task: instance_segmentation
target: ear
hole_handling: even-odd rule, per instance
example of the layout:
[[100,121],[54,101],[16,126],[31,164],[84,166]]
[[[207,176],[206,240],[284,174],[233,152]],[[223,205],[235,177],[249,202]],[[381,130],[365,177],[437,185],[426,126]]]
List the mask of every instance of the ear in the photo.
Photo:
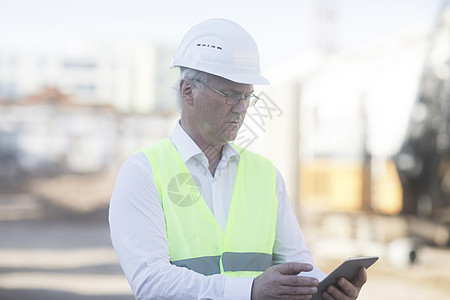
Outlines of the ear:
[[193,86],[191,82],[185,80],[181,80],[180,83],[180,94],[183,101],[185,103],[192,106],[193,104]]

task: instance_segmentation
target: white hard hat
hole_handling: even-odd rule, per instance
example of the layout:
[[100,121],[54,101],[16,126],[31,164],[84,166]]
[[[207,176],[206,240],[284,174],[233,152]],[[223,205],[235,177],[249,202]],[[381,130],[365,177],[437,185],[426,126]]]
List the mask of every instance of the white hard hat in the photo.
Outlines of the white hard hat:
[[246,30],[239,25],[227,19],[209,19],[198,24],[189,30],[185,35],[178,49],[177,54],[173,58],[171,67],[184,67],[194,69],[222,77],[238,83],[249,84],[266,85],[270,83],[266,78],[260,75],[259,54],[257,46],[254,40]]

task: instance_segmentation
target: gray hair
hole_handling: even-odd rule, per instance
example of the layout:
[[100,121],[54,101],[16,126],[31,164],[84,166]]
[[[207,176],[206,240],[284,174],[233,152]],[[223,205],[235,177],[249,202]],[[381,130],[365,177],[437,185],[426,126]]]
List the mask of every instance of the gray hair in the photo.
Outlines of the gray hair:
[[178,108],[181,112],[182,104],[182,100],[180,88],[180,83],[182,80],[186,80],[191,82],[193,86],[197,87],[198,88],[203,88],[205,87],[198,82],[199,81],[204,83],[208,83],[209,79],[213,76],[211,74],[201,71],[184,67],[180,67],[180,76],[174,88],[176,93],[177,105]]

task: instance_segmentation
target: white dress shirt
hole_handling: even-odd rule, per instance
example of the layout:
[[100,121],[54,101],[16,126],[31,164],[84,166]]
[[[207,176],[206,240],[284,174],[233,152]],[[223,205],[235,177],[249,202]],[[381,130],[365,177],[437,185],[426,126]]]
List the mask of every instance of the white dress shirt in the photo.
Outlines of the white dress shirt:
[[[138,152],[127,159],[119,171],[110,203],[109,218],[112,242],[124,272],[136,297],[142,299],[250,299],[252,283],[254,278],[228,277],[222,274],[207,276],[170,264],[169,247],[166,232],[164,215],[161,204],[161,199],[153,180],[151,164],[143,152]],[[202,151],[178,123],[170,139],[199,186],[203,198],[223,231],[226,227],[228,216],[240,155],[229,142],[224,147],[221,159],[213,177],[208,168],[208,160]],[[278,203],[276,238],[273,250],[273,264],[293,261],[313,263],[313,259],[290,204],[283,179],[276,168],[276,192]],[[315,266],[313,271],[305,274],[305,276],[312,276],[322,280],[326,275]]]

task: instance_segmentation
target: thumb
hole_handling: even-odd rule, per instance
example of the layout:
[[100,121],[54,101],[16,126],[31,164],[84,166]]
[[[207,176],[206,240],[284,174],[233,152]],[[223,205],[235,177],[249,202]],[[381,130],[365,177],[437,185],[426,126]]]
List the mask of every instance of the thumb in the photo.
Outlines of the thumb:
[[278,270],[281,274],[286,275],[296,275],[300,273],[301,272],[308,272],[312,270],[313,268],[312,264],[307,263],[289,262],[290,263],[286,263],[278,265]]
[[360,288],[364,285],[367,280],[367,276],[366,269],[363,267],[362,267],[359,272],[357,277],[356,278],[353,283],[355,287]]

